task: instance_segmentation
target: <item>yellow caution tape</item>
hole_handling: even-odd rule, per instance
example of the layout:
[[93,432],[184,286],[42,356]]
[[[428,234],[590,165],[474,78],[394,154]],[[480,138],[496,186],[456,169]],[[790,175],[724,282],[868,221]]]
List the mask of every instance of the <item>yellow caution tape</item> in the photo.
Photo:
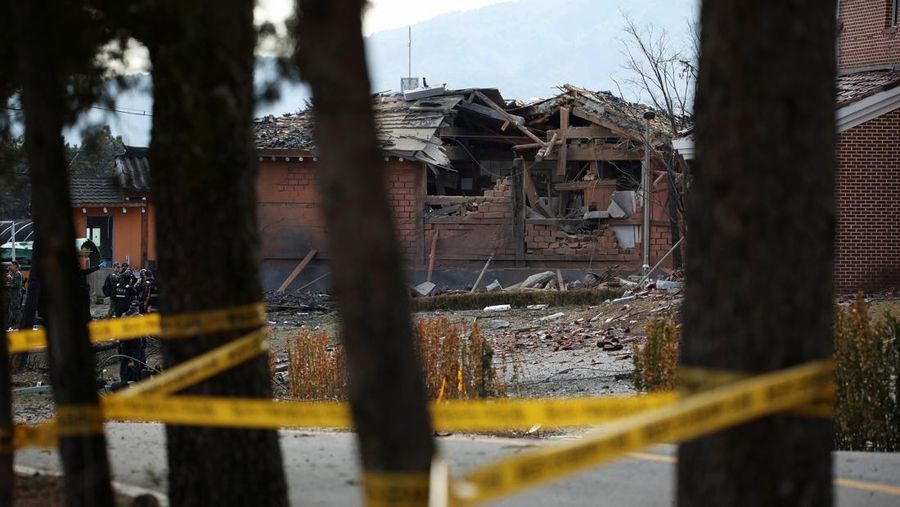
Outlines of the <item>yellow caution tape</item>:
[[246,305],[223,309],[194,312],[164,317],[161,324],[161,335],[168,338],[172,338],[261,327],[267,325],[265,307],[262,302]]
[[657,442],[677,443],[711,433],[764,416],[809,403],[826,396],[832,388],[832,361],[822,361],[804,365],[734,383],[684,399],[673,405],[648,411],[615,421],[579,441],[552,446],[510,457],[472,471],[451,485],[451,499],[454,505],[473,505],[588,469],[601,463]]
[[[680,367],[678,373],[679,386],[685,394],[695,394],[710,389],[719,387],[752,377],[754,373],[742,371],[694,367],[687,368]],[[790,409],[789,413],[810,417],[829,418],[833,415],[833,390],[825,397],[814,401],[808,404]]]
[[58,429],[55,420],[35,425],[16,425],[14,429],[14,447],[17,449],[29,448],[52,449],[56,447],[58,442]]
[[56,406],[56,422],[57,434],[61,437],[68,437],[101,434],[103,430],[103,416],[99,406],[90,404],[66,404]]
[[[178,425],[270,429],[286,427],[322,428],[350,428],[352,424],[349,407],[346,403],[322,402],[275,401],[260,399],[187,396],[134,398],[110,397],[103,400],[104,414],[107,418],[150,422],[155,421]],[[474,401],[451,400],[431,405],[434,428],[439,431],[528,429],[535,425],[547,427],[568,427],[593,425],[652,408],[669,405],[678,399],[674,392],[641,396],[571,399],[549,399]]]
[[[110,341],[148,336],[160,336],[166,338],[176,338],[209,333],[248,329],[264,326],[266,322],[264,303],[258,303],[231,308],[196,312],[163,317],[156,313],[140,316],[92,321],[88,323],[91,343],[101,343]],[[47,347],[46,329],[15,331],[8,333],[9,353],[25,352]]]
[[216,375],[263,353],[268,350],[267,333],[265,329],[259,329],[204,354],[177,365],[160,374],[135,384],[128,388],[115,394],[114,397],[125,398],[141,395],[153,395],[158,396],[171,394],[198,383]]
[[363,477],[363,488],[366,507],[427,507],[429,503],[429,491],[430,475],[426,472],[419,473],[413,472],[367,472]]

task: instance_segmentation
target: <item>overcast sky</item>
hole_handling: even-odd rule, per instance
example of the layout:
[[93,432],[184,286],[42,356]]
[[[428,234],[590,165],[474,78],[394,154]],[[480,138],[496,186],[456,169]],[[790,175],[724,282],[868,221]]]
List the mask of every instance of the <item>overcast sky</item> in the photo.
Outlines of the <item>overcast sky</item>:
[[[369,0],[369,6],[364,19],[364,31],[366,35],[382,31],[406,26],[420,22],[448,12],[471,10],[493,4],[511,2],[516,0]],[[293,8],[294,0],[259,0],[255,14],[258,21],[268,21],[278,24],[291,14]]]

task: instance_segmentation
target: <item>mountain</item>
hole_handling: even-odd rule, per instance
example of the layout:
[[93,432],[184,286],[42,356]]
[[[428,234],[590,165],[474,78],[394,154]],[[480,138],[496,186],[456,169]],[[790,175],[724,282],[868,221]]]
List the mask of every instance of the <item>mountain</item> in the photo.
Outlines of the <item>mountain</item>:
[[[414,76],[425,77],[431,85],[446,83],[449,88],[496,87],[507,98],[527,99],[554,95],[558,85],[569,83],[595,90],[618,90],[615,80],[625,78],[622,37],[623,13],[630,15],[640,24],[667,30],[675,46],[688,46],[688,22],[695,17],[698,0],[520,0],[513,2],[496,4],[475,10],[445,14],[412,26],[412,70]],[[140,113],[152,110],[151,83],[148,75],[132,77],[137,85],[118,96],[117,108],[138,114],[114,113],[93,109],[81,122],[108,122],[114,134],[121,135],[127,144],[146,145],[149,141],[150,117]],[[366,39],[367,51],[373,91],[396,90],[407,73],[407,28],[375,33]],[[309,96],[307,87],[299,83],[279,83],[280,97],[275,102],[257,105],[257,116],[294,112],[303,107]],[[278,79],[273,59],[260,57],[256,67],[256,84]],[[77,128],[67,131],[67,140],[77,142],[78,134]],[[623,90],[628,98],[635,98],[632,90]]]

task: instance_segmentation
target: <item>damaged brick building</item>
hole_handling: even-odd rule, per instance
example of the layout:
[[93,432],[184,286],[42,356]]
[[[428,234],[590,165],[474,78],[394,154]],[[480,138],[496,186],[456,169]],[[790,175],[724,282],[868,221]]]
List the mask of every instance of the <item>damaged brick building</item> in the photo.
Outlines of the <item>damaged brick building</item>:
[[[672,246],[664,159],[672,154],[671,141],[662,119],[644,119],[649,107],[624,101],[611,94],[565,85],[554,98],[531,103],[507,102],[496,89],[448,90],[438,87],[375,95],[372,101],[388,172],[386,183],[403,252],[411,270],[422,270],[432,255],[437,269],[476,269],[492,258],[492,268],[547,267],[598,269],[615,265],[638,272],[642,265],[644,196],[642,183],[646,138],[651,142],[649,265],[655,264]],[[328,260],[324,222],[320,212],[314,177],[318,156],[312,133],[312,116],[308,111],[296,114],[256,119],[255,125],[258,161],[259,222],[265,286],[276,286],[307,252],[316,249],[318,261]]]

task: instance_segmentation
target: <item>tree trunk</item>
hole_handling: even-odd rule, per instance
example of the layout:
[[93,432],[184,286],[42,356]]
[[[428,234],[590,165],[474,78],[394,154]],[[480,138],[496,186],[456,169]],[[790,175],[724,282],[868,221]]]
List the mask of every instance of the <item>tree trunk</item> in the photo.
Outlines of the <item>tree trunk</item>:
[[[152,140],[150,156],[154,197],[157,204],[159,268],[162,314],[169,314],[242,305],[261,301],[256,213],[254,148],[251,141],[255,33],[252,19],[253,0],[178,2],[158,2],[152,26],[145,36],[152,60],[154,95]],[[287,505],[287,492],[277,431],[167,426],[170,496],[173,505],[266,506]],[[271,398],[271,382],[267,357],[261,356],[185,391],[197,395]],[[183,362],[240,336],[242,332],[226,332],[164,342],[168,365]]]
[[[67,11],[53,1],[34,1],[13,3],[19,66],[25,115],[26,143],[33,194],[32,212],[37,239],[38,275],[42,282],[40,309],[46,323],[50,372],[57,412],[71,406],[99,412],[94,373],[94,355],[88,337],[85,301],[79,288],[79,267],[77,263],[62,134],[66,109],[66,74],[73,66],[66,52],[67,44],[78,44],[70,40]],[[64,482],[67,506],[111,506],[113,502],[102,424],[67,436],[61,435],[59,448],[65,474]]]
[[9,290],[5,284],[5,273],[0,273],[0,316],[0,507],[11,507],[13,503],[14,479],[13,463],[14,459],[12,434],[13,428],[12,411],[10,358],[8,352],[8,345],[6,331],[9,325],[8,318],[9,312],[7,311],[9,299],[6,295]]
[[408,290],[405,285],[402,260],[386,192],[385,164],[376,135],[361,29],[362,0],[298,0],[297,59],[302,76],[312,86],[316,137],[321,156],[316,172],[327,228],[334,287],[341,316],[341,331],[347,354],[350,388],[349,397],[360,444],[361,455],[365,471],[428,472],[434,450],[430,423],[409,312]]
[[[709,367],[765,373],[831,355],[834,204],[834,5],[816,0],[746,2],[738,0],[704,1],[702,11],[702,54],[696,106],[697,167],[691,192],[687,298],[684,307],[683,363],[687,367]],[[819,506],[832,504],[831,463],[832,430],[830,421],[790,415],[770,417],[682,445],[679,451],[678,505]]]

